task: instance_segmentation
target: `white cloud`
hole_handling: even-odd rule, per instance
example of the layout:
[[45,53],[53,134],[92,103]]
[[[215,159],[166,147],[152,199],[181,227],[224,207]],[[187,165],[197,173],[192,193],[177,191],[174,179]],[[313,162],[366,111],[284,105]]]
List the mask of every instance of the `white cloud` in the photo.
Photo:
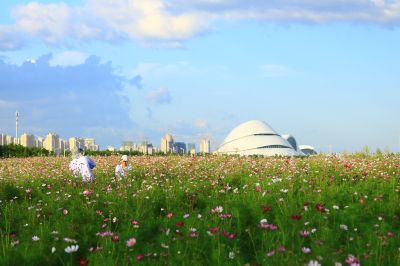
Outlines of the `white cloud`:
[[16,27],[18,30],[24,33],[39,37],[46,43],[56,43],[63,40],[69,34],[70,26],[72,22],[71,18],[72,14],[71,8],[66,3],[54,4],[41,4],[34,2],[32,2],[25,5],[20,5],[14,8],[11,15],[17,20]]
[[54,54],[52,60],[49,62],[51,66],[71,66],[78,65],[84,63],[88,56],[87,54],[77,51],[65,51],[60,53]]
[[0,24],[0,51],[15,50],[21,48],[23,45],[23,40],[22,38],[16,31],[13,26],[1,26]]
[[335,22],[368,23],[390,26],[400,26],[400,1],[378,0],[330,0],[326,1],[292,0],[271,1],[255,0],[242,1],[238,0],[122,0],[117,1],[109,0],[86,0],[83,4],[74,6],[65,3],[49,4],[42,4],[34,2],[16,6],[12,11],[12,16],[16,21],[14,25],[0,26],[0,50],[15,49],[21,47],[20,38],[16,34],[22,34],[34,36],[49,44],[65,43],[71,40],[89,40],[118,41],[124,39],[132,39],[163,43],[167,46],[180,48],[183,41],[210,30],[216,21],[243,20],[252,20],[289,23],[324,23]]

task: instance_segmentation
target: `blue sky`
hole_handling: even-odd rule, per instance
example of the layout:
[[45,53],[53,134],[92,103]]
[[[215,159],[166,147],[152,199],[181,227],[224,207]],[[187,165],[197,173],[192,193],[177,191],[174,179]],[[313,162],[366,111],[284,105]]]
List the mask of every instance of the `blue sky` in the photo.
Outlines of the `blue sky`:
[[321,151],[357,151],[366,146],[400,151],[400,51],[400,1],[367,0],[331,1],[191,0],[155,0],[137,1],[133,0],[27,1],[6,1],[0,1],[0,131],[11,134],[14,130],[14,112],[19,108],[21,115],[21,130],[43,136],[50,131],[56,132],[66,139],[71,136],[94,137],[103,148],[109,145],[118,146],[123,139],[138,141],[147,139],[158,146],[161,136],[170,130],[179,141],[198,142],[203,137],[210,137],[215,148],[236,124],[252,119],[260,119],[265,121],[281,134],[289,133],[295,136],[299,143],[312,145]]

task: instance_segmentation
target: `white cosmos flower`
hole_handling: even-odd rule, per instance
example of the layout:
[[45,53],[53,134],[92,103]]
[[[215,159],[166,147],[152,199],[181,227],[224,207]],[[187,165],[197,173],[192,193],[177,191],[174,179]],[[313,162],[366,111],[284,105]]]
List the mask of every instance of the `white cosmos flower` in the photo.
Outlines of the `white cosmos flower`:
[[65,252],[67,253],[71,253],[75,252],[79,249],[79,245],[70,245],[72,246],[68,246],[65,248]]
[[32,241],[38,241],[41,239],[37,236],[33,236],[32,239]]

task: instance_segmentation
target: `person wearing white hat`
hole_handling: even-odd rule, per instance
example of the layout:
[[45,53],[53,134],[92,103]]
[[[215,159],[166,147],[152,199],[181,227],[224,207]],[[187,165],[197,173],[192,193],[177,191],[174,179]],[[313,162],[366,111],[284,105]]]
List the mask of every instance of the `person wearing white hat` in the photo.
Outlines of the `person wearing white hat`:
[[132,168],[132,166],[128,164],[128,157],[127,155],[123,155],[121,158],[121,163],[116,166],[115,171],[116,176],[121,177],[125,177],[128,171],[130,171]]

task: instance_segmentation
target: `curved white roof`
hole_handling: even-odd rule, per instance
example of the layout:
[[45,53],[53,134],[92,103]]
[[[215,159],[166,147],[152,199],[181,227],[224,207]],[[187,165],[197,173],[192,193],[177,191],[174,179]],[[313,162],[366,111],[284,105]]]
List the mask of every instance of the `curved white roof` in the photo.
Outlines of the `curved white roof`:
[[281,156],[293,156],[302,155],[292,148],[290,143],[283,138],[265,122],[258,120],[252,120],[239,125],[233,129],[220,146],[216,153],[223,154],[255,155],[272,156],[278,155]]

